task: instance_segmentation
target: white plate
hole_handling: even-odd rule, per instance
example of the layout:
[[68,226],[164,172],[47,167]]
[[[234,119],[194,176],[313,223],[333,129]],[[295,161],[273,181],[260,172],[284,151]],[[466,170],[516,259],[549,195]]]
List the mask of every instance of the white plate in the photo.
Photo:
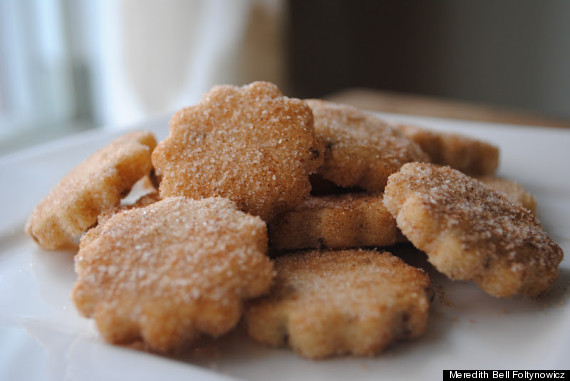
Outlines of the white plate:
[[[489,297],[470,283],[451,282],[435,275],[436,295],[426,336],[414,342],[400,344],[376,358],[341,358],[316,362],[302,359],[285,349],[269,349],[254,343],[238,332],[214,342],[205,342],[192,352],[177,358],[169,358],[105,344],[99,337],[92,322],[79,317],[70,301],[69,294],[75,278],[72,252],[43,252],[23,232],[23,224],[33,208],[54,184],[78,162],[122,132],[102,130],[76,136],[47,145],[0,158],[0,375],[0,379],[53,380],[149,380],[165,377],[171,380],[214,380],[240,378],[253,380],[304,379],[318,380],[363,379],[442,379],[442,369],[532,369],[567,368],[570,363],[570,259],[562,261],[560,277],[549,297],[539,300],[517,298],[502,300]],[[537,197],[540,218],[545,228],[564,249],[569,253],[570,221],[570,130],[531,128],[447,120],[384,115],[395,120],[415,122],[426,127],[463,132],[498,144],[501,149],[500,175],[519,181]],[[166,136],[168,117],[132,127],[152,129],[160,139]]]

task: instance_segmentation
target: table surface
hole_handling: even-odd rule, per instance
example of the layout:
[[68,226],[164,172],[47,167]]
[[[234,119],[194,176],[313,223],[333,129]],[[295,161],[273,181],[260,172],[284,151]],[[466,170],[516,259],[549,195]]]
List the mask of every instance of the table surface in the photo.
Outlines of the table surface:
[[523,125],[570,128],[570,119],[557,118],[521,110],[513,110],[490,105],[470,103],[448,99],[378,90],[362,88],[351,88],[327,95],[325,99],[335,102],[347,104],[359,108],[374,111],[400,114],[447,118],[476,121]]

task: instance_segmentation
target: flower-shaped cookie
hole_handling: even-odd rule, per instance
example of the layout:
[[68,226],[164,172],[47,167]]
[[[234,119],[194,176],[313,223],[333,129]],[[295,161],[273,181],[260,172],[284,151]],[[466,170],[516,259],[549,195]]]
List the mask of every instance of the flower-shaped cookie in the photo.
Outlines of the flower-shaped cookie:
[[272,264],[267,255],[267,236],[265,224],[261,219],[239,211],[231,201],[219,197],[193,201],[182,197],[164,198],[146,207],[128,210],[114,215],[100,228],[88,233],[83,237],[80,250],[76,257],[77,282],[73,290],[73,301],[82,315],[94,318],[101,334],[108,342],[125,343],[141,340],[152,350],[163,352],[173,351],[192,341],[201,333],[218,336],[231,330],[241,318],[244,300],[258,296],[268,291],[274,274]]
[[263,82],[256,82],[240,88],[233,86],[219,86],[214,88],[202,98],[199,104],[178,111],[170,121],[170,135],[158,145],[152,156],[158,175],[162,176],[160,191],[162,197],[181,196],[196,198],[219,196],[228,198],[235,202],[240,209],[268,220],[277,213],[295,206],[308,197],[310,190],[309,174],[316,171],[323,161],[323,145],[313,131],[313,117],[310,109],[303,101],[285,97],[274,84]]

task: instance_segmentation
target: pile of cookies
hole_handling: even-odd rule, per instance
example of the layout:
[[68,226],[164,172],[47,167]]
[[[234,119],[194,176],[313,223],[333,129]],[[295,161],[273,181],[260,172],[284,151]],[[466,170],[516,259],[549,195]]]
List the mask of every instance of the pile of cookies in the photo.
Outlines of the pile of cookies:
[[[534,213],[536,206],[533,197],[515,183],[493,177],[500,153],[494,145],[458,135],[432,132],[413,126],[393,125],[351,107],[321,101],[287,98],[271,83],[257,82],[242,87],[218,86],[205,95],[197,105],[180,110],[171,119],[169,136],[158,144],[150,132],[141,131],[129,133],[96,152],[65,177],[34,210],[25,228],[41,247],[50,250],[79,247],[74,263],[78,278],[71,297],[81,315],[94,318],[100,333],[108,342],[120,344],[142,341],[150,351],[171,352],[191,345],[199,335],[222,336],[243,321],[251,338],[271,346],[288,345],[303,357],[320,358],[344,354],[375,355],[397,341],[418,338],[426,331],[431,294],[428,274],[391,254],[385,248],[406,240],[425,253],[432,264],[451,279],[472,280],[486,292],[500,298],[518,294],[536,296],[548,291],[557,277],[562,250],[543,230]],[[127,204],[124,198],[136,184],[143,196]]]

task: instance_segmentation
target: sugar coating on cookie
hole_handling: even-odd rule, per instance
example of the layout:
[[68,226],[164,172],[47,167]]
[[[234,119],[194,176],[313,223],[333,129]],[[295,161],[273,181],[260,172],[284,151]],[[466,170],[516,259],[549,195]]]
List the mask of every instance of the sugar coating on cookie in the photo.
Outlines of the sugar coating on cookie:
[[314,135],[312,111],[302,100],[284,97],[275,85],[264,82],[256,82],[243,87],[227,86],[215,87],[203,97],[199,104],[181,110],[175,114],[170,123],[170,134],[153,152],[153,162],[161,179],[160,192],[163,197],[178,196],[197,198],[220,196],[231,199],[243,210],[267,220],[277,213],[295,206],[304,200],[310,193],[309,174],[316,171],[323,161],[323,143]]
[[432,163],[446,165],[459,170],[464,173],[473,176],[485,176],[494,174],[498,168],[499,162],[499,147],[484,141],[455,133],[441,132],[431,130],[411,125],[397,125],[404,135],[418,144],[428,155]]
[[98,217],[96,225],[88,230],[81,238],[79,245],[80,249],[90,243],[92,239],[97,237],[107,221],[116,214],[132,209],[145,207],[161,200],[158,191],[155,191],[144,195],[133,202],[129,204],[121,204],[108,209],[103,210]]
[[529,192],[520,184],[511,180],[494,176],[485,176],[481,177],[477,177],[477,180],[494,190],[501,193],[512,202],[521,205],[529,210],[536,215],[537,213],[537,205],[534,196]]
[[242,315],[243,301],[260,295],[268,291],[274,274],[272,262],[267,256],[267,236],[265,224],[261,219],[239,211],[230,200],[219,198],[192,200],[181,197],[166,198],[143,208],[132,209],[113,216],[81,248],[76,257],[75,267],[78,277],[71,297],[82,316],[94,318],[99,331],[106,340],[112,343],[128,343],[141,340],[152,350],[162,352],[174,351],[191,342],[201,333],[216,336],[226,333],[238,323]]
[[96,223],[99,213],[120,203],[121,198],[127,193],[136,182],[152,170],[151,153],[156,145],[156,141],[152,133],[145,131],[135,131],[122,136],[94,153],[65,176],[49,193],[34,210],[26,224],[26,232],[44,249],[52,250],[69,247],[76,247],[82,233]]
[[321,248],[348,248],[374,246],[386,246],[394,244],[403,239],[394,219],[384,206],[382,194],[352,193],[322,196],[312,196],[294,209],[280,214],[269,223],[269,236],[271,248],[278,250]]
[[397,341],[418,338],[425,331],[429,314],[430,284],[428,275],[422,270],[407,265],[400,259],[386,252],[355,250],[339,251],[318,251],[293,253],[276,258],[275,265],[277,275],[270,294],[249,302],[246,307],[245,320],[249,335],[257,341],[273,346],[290,345],[299,355],[315,359],[344,354],[375,355]]
[[317,133],[325,142],[325,162],[318,172],[323,177],[342,187],[360,187],[372,192],[378,192],[383,191],[389,175],[397,170],[405,163],[415,161],[429,161],[428,156],[422,151],[418,145],[407,138],[395,127],[373,116],[352,107],[319,100],[306,100],[307,104],[311,107],[315,120],[315,129]]
[[488,293],[498,297],[507,297],[517,294],[535,296],[543,293],[551,287],[558,275],[558,266],[563,256],[562,250],[544,231],[535,216],[528,210],[507,200],[503,195],[490,189],[478,181],[454,169],[425,163],[411,163],[403,166],[399,172],[391,175],[385,191],[384,204],[396,218],[397,224],[405,236],[419,249],[426,252],[430,261],[437,269],[453,279],[472,280]]

